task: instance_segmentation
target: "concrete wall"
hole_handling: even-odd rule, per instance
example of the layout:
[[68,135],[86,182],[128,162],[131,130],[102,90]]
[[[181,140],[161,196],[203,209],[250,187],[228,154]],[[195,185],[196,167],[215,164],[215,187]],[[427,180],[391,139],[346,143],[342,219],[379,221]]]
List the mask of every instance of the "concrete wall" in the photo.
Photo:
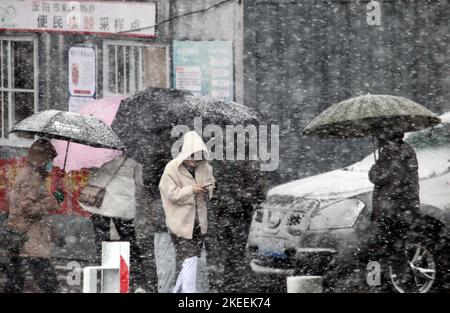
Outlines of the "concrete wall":
[[369,93],[374,94],[392,94],[406,97],[424,105],[438,114],[449,111],[450,86],[448,76],[450,68],[450,36],[448,32],[450,5],[448,1],[381,1],[381,25],[371,25],[367,23],[367,1],[339,0],[316,1],[312,0],[245,1],[245,104],[272,118],[274,123],[280,124],[280,169],[273,175],[273,182],[284,182],[346,166],[368,154],[373,148],[371,140],[323,140],[302,136],[302,129],[318,114],[333,104],[348,98]]

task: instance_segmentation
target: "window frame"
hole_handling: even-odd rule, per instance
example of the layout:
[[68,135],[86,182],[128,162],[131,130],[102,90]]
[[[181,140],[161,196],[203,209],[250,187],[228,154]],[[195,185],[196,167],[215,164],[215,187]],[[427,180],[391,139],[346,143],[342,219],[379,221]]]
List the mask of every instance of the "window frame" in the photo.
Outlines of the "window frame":
[[[8,83],[8,87],[0,87],[0,91],[8,94],[7,98],[8,104],[8,138],[4,138],[4,131],[2,126],[0,138],[0,146],[23,147],[29,148],[34,141],[34,139],[19,138],[15,133],[9,133],[9,132],[13,123],[13,116],[12,93],[19,92],[34,93],[34,108],[33,106],[34,113],[38,112],[39,106],[39,89],[38,91],[39,80],[38,41],[35,36],[10,36],[0,35],[0,45],[3,45],[5,41],[8,43],[8,57],[9,61],[7,65],[8,69],[8,75],[7,79]],[[30,89],[12,88],[12,56],[11,43],[14,42],[33,42],[33,91]],[[3,83],[4,75],[0,68],[0,74]],[[1,67],[3,65],[3,61],[0,66]]]
[[[124,46],[144,48],[165,48],[166,70],[166,88],[170,88],[170,52],[169,45],[161,44],[150,44],[138,41],[126,40],[103,40],[103,84],[102,88],[103,96],[106,97],[117,95],[120,93],[110,91],[109,80],[110,76],[109,65],[109,46]],[[137,92],[143,90],[143,80],[144,74],[143,72],[144,68],[142,68],[137,70],[141,71],[137,77],[141,76],[141,80],[138,84],[138,90],[134,91]],[[116,71],[116,83],[118,80],[118,74]],[[139,57],[143,58],[143,54],[141,52]],[[126,95],[132,95],[131,94],[124,94]]]

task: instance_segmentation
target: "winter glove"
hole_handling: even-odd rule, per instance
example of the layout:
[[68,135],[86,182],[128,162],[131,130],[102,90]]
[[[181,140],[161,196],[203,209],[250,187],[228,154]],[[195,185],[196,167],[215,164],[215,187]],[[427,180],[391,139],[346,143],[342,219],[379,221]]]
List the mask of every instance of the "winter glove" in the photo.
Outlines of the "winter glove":
[[62,189],[57,189],[59,190],[56,190],[53,194],[56,199],[58,203],[59,204],[63,202],[64,200],[64,193],[60,190]]

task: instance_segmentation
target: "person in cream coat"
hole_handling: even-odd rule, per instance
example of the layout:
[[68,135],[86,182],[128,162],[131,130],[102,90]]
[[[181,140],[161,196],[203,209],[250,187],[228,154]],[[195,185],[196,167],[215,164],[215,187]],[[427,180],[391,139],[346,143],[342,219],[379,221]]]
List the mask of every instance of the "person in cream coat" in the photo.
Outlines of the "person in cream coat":
[[166,219],[166,223],[175,246],[176,254],[176,264],[177,272],[180,271],[174,291],[175,292],[181,288],[183,292],[196,292],[195,282],[197,258],[200,256],[204,239],[208,228],[208,202],[212,195],[215,181],[212,168],[208,161],[209,153],[200,136],[194,130],[184,134],[182,150],[179,155],[167,164],[161,178],[159,186]]

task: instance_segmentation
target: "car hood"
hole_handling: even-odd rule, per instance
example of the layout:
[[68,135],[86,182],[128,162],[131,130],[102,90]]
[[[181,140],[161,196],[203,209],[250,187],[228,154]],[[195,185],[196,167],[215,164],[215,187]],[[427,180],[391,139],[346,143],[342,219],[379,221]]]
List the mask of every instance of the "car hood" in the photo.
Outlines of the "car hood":
[[[336,170],[294,181],[274,187],[268,192],[268,196],[290,196],[321,200],[329,200],[347,198],[363,193],[372,191],[373,185],[368,178],[368,173],[371,167],[374,163],[374,155],[368,155],[364,159],[345,168]],[[449,172],[450,166],[450,162],[449,158],[450,152],[450,145],[445,145],[441,147],[432,147],[424,149],[416,149],[417,157],[419,165],[419,177],[421,181],[421,185],[429,178],[437,177]],[[444,187],[447,183],[448,182],[444,182]]]
[[372,191],[373,185],[368,178],[368,173],[364,171],[360,172],[351,171],[344,169],[339,169],[287,183],[275,187],[269,190],[268,197],[277,196],[288,196],[299,197],[308,199],[327,200],[340,199],[352,197],[364,193]]

